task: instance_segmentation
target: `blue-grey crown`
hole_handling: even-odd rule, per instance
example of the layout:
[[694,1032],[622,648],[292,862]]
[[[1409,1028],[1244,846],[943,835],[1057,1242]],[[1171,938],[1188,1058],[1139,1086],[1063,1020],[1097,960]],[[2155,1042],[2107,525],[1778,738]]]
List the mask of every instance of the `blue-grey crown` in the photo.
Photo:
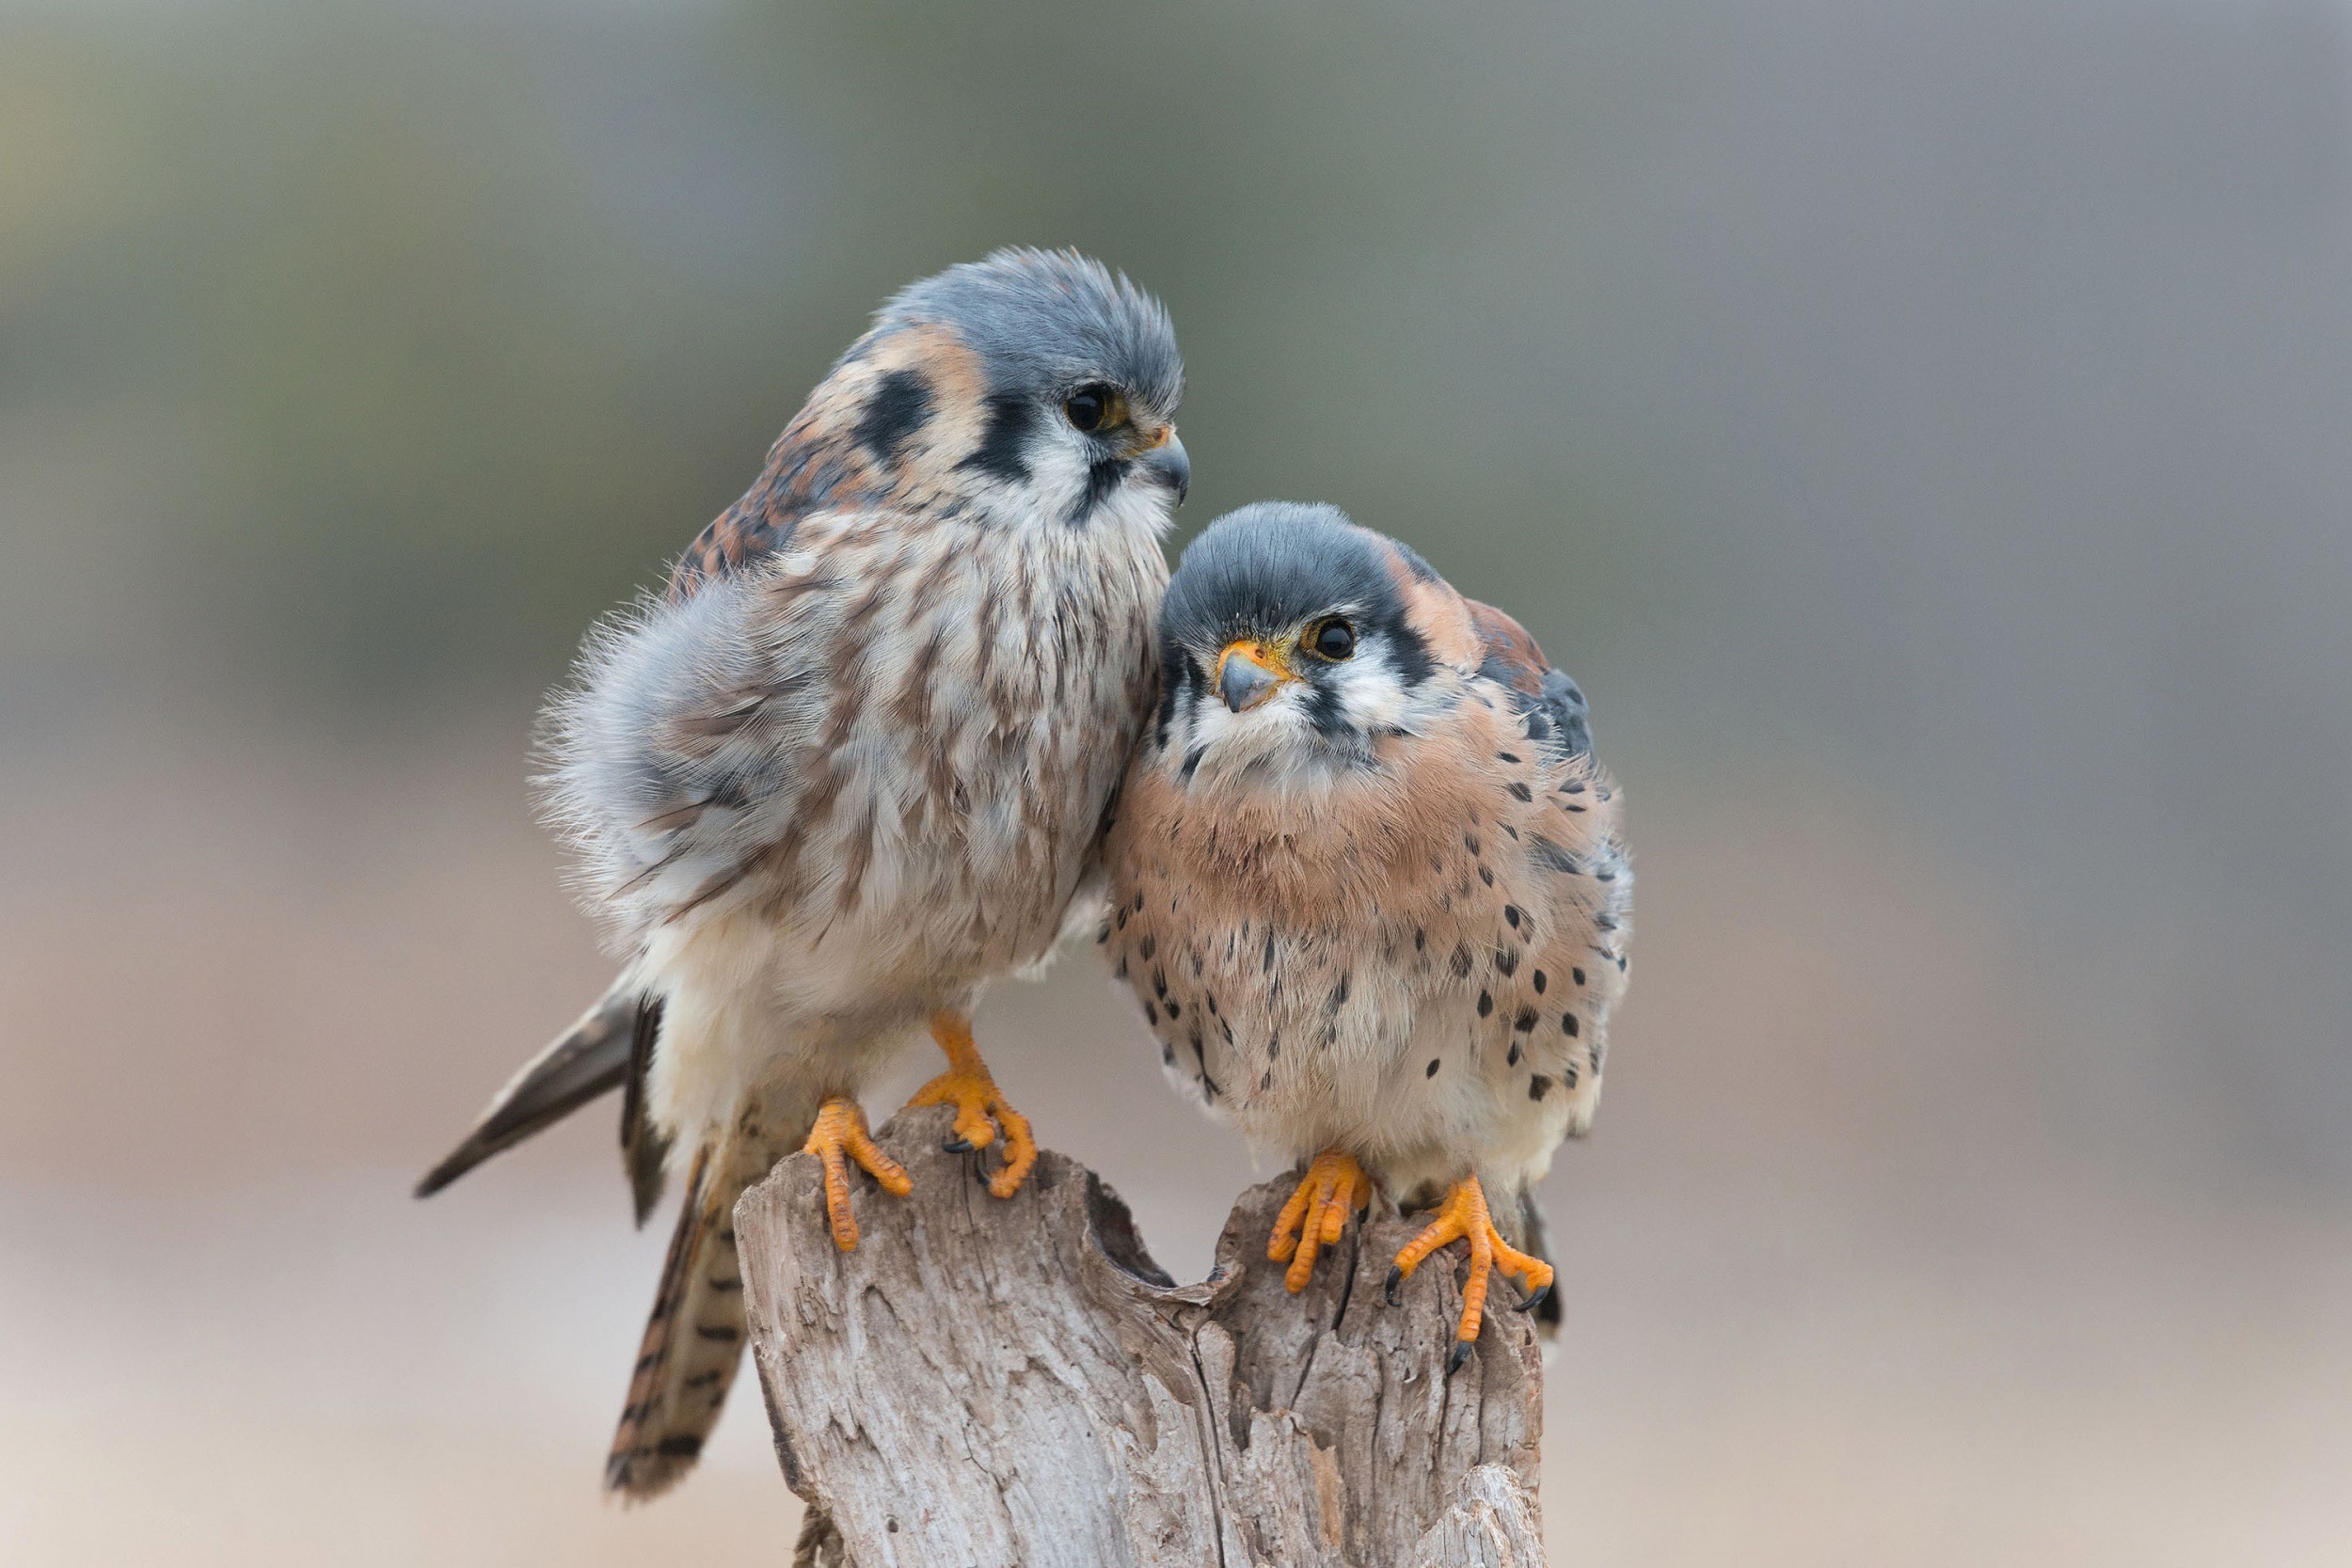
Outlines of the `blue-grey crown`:
[[877,317],[877,331],[930,323],[952,327],[981,357],[993,393],[1052,393],[1100,378],[1118,386],[1162,419],[1171,414],[1183,396],[1183,368],[1170,320],[1159,302],[1099,262],[1075,253],[1020,247],[998,250],[981,261],[959,264],[901,290]]
[[1434,576],[1414,552],[1350,521],[1339,508],[1324,504],[1263,501],[1245,506],[1215,521],[1186,549],[1166,594],[1161,616],[1162,639],[1170,645],[1213,649],[1238,636],[1272,634],[1294,628],[1311,617],[1343,605],[1355,606],[1376,623],[1402,626],[1405,610],[1382,546],[1392,546],[1417,573]]

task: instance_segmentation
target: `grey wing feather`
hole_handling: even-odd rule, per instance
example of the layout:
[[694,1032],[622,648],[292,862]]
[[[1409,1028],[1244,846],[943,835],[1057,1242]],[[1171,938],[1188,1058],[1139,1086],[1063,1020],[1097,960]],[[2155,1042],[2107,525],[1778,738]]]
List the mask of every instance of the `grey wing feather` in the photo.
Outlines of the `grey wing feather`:
[[825,662],[834,645],[843,579],[819,577],[782,594],[765,593],[758,573],[710,580],[684,603],[644,603],[603,625],[590,639],[569,689],[547,713],[546,811],[573,847],[586,903],[621,947],[642,946],[651,929],[724,894],[760,852],[787,837],[816,751],[816,727],[834,695]]
[[1588,703],[1577,683],[1557,668],[1546,670],[1538,707],[1551,725],[1549,732],[1538,736],[1531,722],[1531,736],[1552,747],[1556,754],[1570,756],[1591,752]]
[[1528,689],[1525,683],[1514,688],[1510,695],[1527,727],[1529,738],[1553,759],[1562,760],[1592,752],[1588,703],[1577,683],[1558,668],[1545,668],[1534,689]]
[[1491,606],[1465,600],[1485,645],[1480,673],[1509,689],[1516,706],[1527,724],[1529,737],[1554,757],[1562,759],[1590,752],[1589,709],[1583,694],[1575,682],[1547,659],[1538,644],[1514,618]]
[[417,1184],[416,1196],[429,1196],[485,1160],[559,1120],[577,1108],[625,1084],[644,1006],[634,976],[625,973],[581,1018],[533,1057],[499,1091],[467,1137]]

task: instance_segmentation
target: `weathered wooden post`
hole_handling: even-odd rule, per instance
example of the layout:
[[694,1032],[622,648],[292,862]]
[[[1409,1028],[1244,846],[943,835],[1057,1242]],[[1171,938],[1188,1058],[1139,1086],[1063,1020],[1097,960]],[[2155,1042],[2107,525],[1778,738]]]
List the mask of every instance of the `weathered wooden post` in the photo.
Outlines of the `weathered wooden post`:
[[1085,1167],[1049,1151],[1013,1200],[992,1199],[964,1169],[977,1156],[943,1153],[949,1113],[931,1109],[894,1117],[879,1139],[915,1177],[914,1196],[876,1213],[857,1252],[838,1253],[826,1231],[815,1160],[794,1155],[745,1196],[737,1212],[755,1356],[786,1479],[811,1509],[798,1561],[842,1568],[1542,1568],[1534,1489],[1540,1422],[1540,1354],[1530,1321],[1508,1310],[1490,1314],[1476,1354],[1449,1380],[1442,1370],[1459,1299],[1454,1270],[1428,1266],[1405,1284],[1400,1307],[1382,1299],[1390,1259],[1418,1226],[1379,1214],[1329,1256],[1304,1294],[1290,1296],[1263,1249],[1288,1182],[1252,1188],[1230,1215],[1208,1282],[1178,1288],[1152,1262],[1120,1198]]

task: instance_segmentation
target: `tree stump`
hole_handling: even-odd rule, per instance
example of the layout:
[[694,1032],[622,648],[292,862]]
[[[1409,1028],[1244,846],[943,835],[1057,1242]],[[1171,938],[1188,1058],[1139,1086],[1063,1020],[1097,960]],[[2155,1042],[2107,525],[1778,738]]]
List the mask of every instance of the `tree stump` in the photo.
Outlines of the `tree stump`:
[[798,1560],[832,1568],[1542,1568],[1534,1487],[1540,1421],[1541,1353],[1526,1315],[1491,1309],[1474,1354],[1450,1379],[1443,1370],[1460,1304],[1456,1248],[1420,1269],[1391,1307],[1382,1295],[1391,1259],[1419,1226],[1378,1210],[1321,1259],[1309,1289],[1293,1297],[1265,1256],[1266,1234],[1294,1182],[1280,1180],[1245,1193],[1226,1223],[1210,1279],[1180,1288],[1152,1260],[1119,1196],[1082,1164],[1047,1151],[1014,1199],[989,1196],[973,1168],[995,1155],[943,1152],[952,1114],[934,1108],[896,1117],[878,1138],[915,1179],[913,1197],[893,1201],[859,1180],[863,1244],[845,1255],[830,1242],[814,1157],[788,1157],[737,1209],[753,1352],[787,1481],[810,1507]]

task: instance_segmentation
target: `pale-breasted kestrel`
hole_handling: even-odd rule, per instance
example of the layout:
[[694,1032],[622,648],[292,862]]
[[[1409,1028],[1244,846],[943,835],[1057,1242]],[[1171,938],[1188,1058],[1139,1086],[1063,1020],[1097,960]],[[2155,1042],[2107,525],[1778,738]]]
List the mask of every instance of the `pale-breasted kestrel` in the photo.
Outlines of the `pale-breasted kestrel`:
[[550,814],[575,849],[582,890],[628,963],[608,995],[511,1083],[424,1192],[607,1090],[625,1086],[624,1142],[643,1216],[669,1170],[682,1177],[686,1196],[608,1467],[608,1486],[636,1497],[662,1491],[696,1458],[739,1364],[745,1323],[732,1216],[738,1196],[795,1148],[820,1154],[834,1241],[854,1247],[849,1163],[902,1195],[909,1178],[869,1141],[857,1096],[874,1073],[927,1025],[949,1064],[914,1102],[956,1106],[955,1147],[1004,1145],[991,1191],[1010,1196],[1037,1157],[1026,1121],[1006,1103],[972,1042],[970,1012],[984,983],[1044,958],[1098,863],[1103,818],[1153,691],[1152,622],[1168,577],[1159,541],[1189,474],[1173,425],[1183,370],[1167,313],[1123,279],[1073,254],[1009,249],[912,286],[888,303],[783,433],[755,485],[685,552],[666,589],[593,632],[570,687],[548,709]]

